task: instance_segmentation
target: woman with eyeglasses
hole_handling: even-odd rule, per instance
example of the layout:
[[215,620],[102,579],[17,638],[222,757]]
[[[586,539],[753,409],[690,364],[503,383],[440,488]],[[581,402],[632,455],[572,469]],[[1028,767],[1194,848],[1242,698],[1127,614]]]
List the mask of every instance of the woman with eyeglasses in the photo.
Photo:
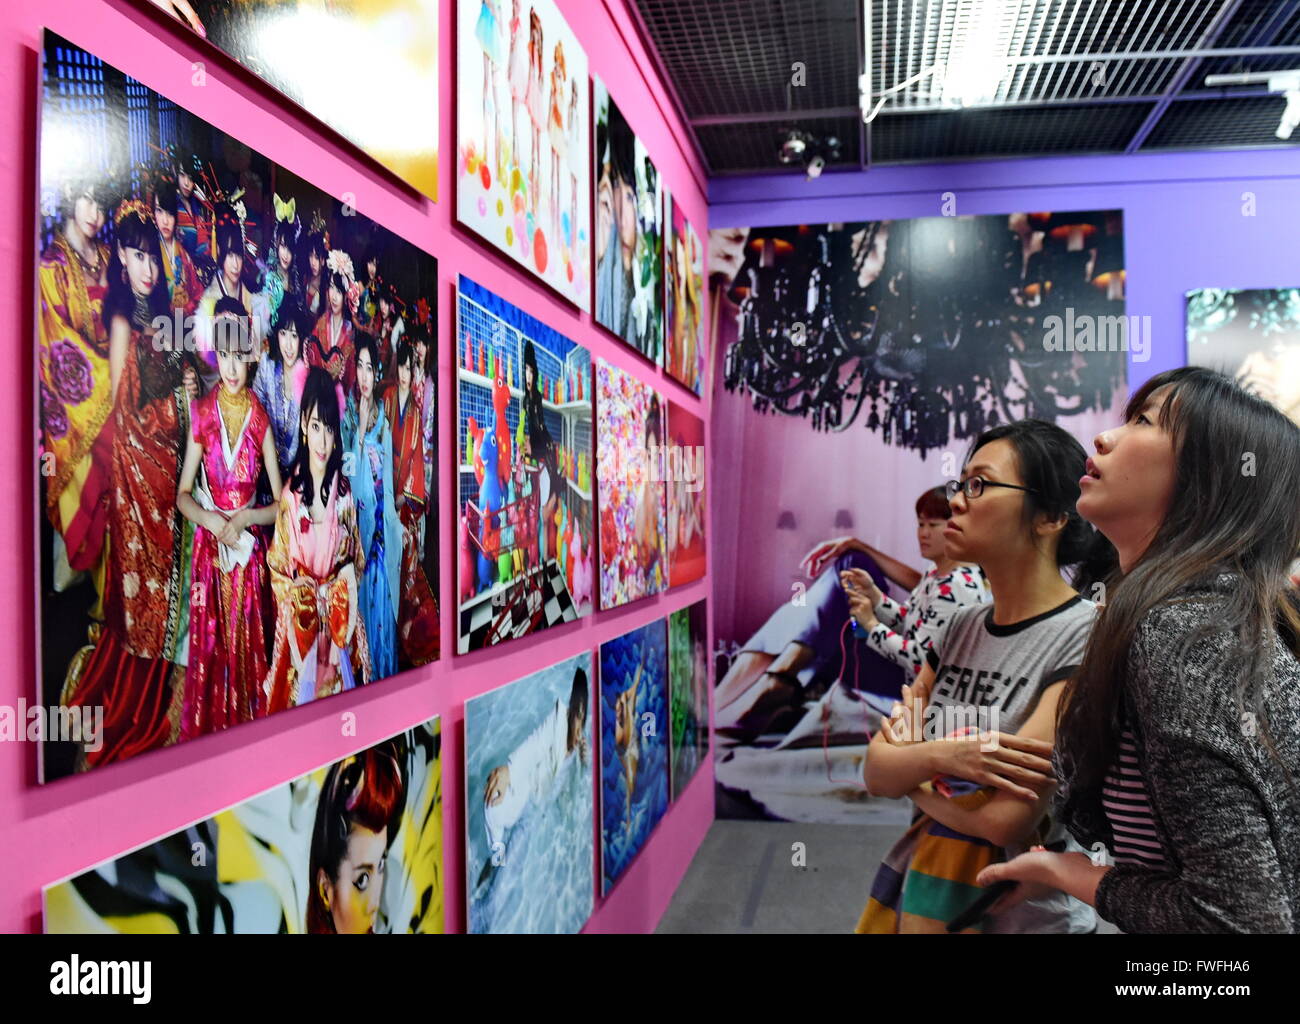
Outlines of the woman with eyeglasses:
[[[872,795],[912,798],[917,808],[913,826],[881,865],[858,931],[932,930],[955,917],[981,894],[973,872],[956,871],[936,878],[934,865],[913,864],[906,853],[922,828],[987,859],[999,850],[1009,857],[1024,851],[1033,835],[1052,842],[1066,833],[1046,816],[1053,789],[1050,761],[1057,703],[1067,680],[1082,661],[1097,607],[1079,593],[1113,557],[1113,550],[1075,510],[1086,459],[1082,446],[1062,428],[1043,420],[1022,420],[985,431],[972,446],[961,480],[949,483],[951,516],[943,533],[947,558],[980,564],[991,584],[993,605],[966,607],[953,614],[928,654],[926,667],[903,693],[903,701],[870,742],[863,776]],[[1091,907],[1058,892],[988,916],[982,930],[1001,932],[1089,932],[1096,927]],[[954,779],[979,797],[953,800]],[[849,599],[860,607],[866,597],[857,589]],[[1061,570],[1079,565],[1069,584]]]
[[1108,600],[1080,667],[1066,688],[1053,757],[1061,783],[1061,818],[1081,844],[1112,851],[1106,864],[1075,853],[1032,852],[981,872],[980,885],[1009,880],[1021,883],[1009,898],[1056,889],[1086,902],[1126,933],[1300,932],[1300,605],[1286,575],[1300,545],[1300,430],[1276,408],[1206,367],[1184,367],[1154,376],[1132,397],[1122,426],[1097,435],[1077,508],[1118,548],[1119,567],[1108,583]]

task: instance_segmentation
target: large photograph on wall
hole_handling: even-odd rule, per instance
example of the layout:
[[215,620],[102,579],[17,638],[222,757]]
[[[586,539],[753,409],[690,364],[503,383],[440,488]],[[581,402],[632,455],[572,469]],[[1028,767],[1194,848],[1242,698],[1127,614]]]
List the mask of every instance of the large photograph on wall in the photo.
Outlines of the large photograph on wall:
[[582,309],[590,311],[590,99],[586,56],[553,0],[457,0],[457,41],[456,204],[458,221]]
[[285,934],[441,933],[444,928],[440,720],[436,718],[258,795],[230,808],[44,889],[44,931],[59,934]]
[[867,547],[908,567],[918,580],[931,563],[920,553],[919,522],[949,516],[946,496],[933,490],[960,476],[969,445],[985,428],[1028,416],[1055,421],[1089,449],[1098,431],[1118,424],[1127,394],[1127,359],[1150,356],[1149,318],[1126,317],[1123,216],[1103,209],[830,224],[718,228],[710,233],[710,301],[718,305],[710,348],[723,386],[714,397],[710,441],[717,458],[711,476],[714,520],[729,526],[712,537],[717,808],[720,817],[854,823],[909,820],[905,802],[868,798],[861,779],[865,743],[914,671],[897,632],[899,650],[854,639],[839,571],[860,567],[898,604],[908,604],[910,587],[891,581]]
[[456,327],[458,374],[458,622],[460,654],[490,646],[590,614],[594,605],[591,358],[589,351],[466,277],[459,278]]
[[665,193],[665,229],[666,329],[664,366],[668,374],[699,395],[704,392],[707,361],[705,336],[706,324],[703,266],[704,246],[681,206]]
[[594,895],[594,782],[592,656],[586,652],[465,702],[466,783],[466,871],[469,933],[577,933],[591,914]]
[[[439,0],[238,0],[151,0],[355,145],[430,199],[438,199]],[[212,73],[195,67],[195,75]]]
[[671,727],[671,750],[670,769],[672,800],[678,799],[707,756],[709,744],[709,687],[708,668],[707,603],[703,599],[668,615],[668,654]]
[[71,42],[46,33],[39,178],[37,367],[41,702],[94,737],[46,734],[42,776],[47,780],[195,738],[381,679],[439,657],[436,435],[436,262],[432,257]]
[[1215,368],[1240,381],[1248,389],[1283,411],[1294,422],[1300,425],[1300,288],[1252,289],[1241,290],[1202,288],[1186,293],[1187,363]]
[[707,569],[705,534],[707,515],[705,444],[703,421],[678,403],[668,401],[667,442],[662,459],[667,506],[668,576],[670,586],[677,586],[703,578]]
[[599,78],[593,78],[595,207],[595,320],[656,365],[663,361],[664,326],[663,247],[664,190],[655,165]]
[[596,371],[597,453],[598,496],[600,511],[600,605],[605,610],[661,592],[668,587],[666,489],[662,456],[665,437],[664,402],[655,390],[631,374],[599,358]]
[[669,798],[669,734],[666,620],[662,618],[600,645],[601,722],[600,726],[602,849],[603,892],[607,894],[639,853],[667,809]]

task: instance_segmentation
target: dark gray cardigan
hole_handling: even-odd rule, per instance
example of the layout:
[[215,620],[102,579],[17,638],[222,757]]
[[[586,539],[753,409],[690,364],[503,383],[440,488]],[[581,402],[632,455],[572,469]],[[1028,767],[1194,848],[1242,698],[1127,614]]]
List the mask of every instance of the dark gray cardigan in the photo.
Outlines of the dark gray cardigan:
[[[1280,640],[1272,652],[1273,677],[1263,694],[1272,742],[1294,781],[1294,789],[1264,743],[1263,729],[1243,714],[1219,666],[1232,661],[1239,643],[1223,628],[1183,650],[1188,636],[1202,623],[1221,621],[1227,577],[1222,575],[1212,583],[1190,587],[1151,611],[1139,625],[1128,661],[1129,683],[1124,697],[1137,742],[1139,763],[1168,867],[1162,871],[1138,865],[1113,865],[1097,886],[1095,906],[1099,915],[1128,933],[1253,932],[1300,932],[1300,664]],[[1113,844],[1099,793],[1071,792],[1059,762],[1056,770],[1063,781],[1058,814],[1084,848]]]

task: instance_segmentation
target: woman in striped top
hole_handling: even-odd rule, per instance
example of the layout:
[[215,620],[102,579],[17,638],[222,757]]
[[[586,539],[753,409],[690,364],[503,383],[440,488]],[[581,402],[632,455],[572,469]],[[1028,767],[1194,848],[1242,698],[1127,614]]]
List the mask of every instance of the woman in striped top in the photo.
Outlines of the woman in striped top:
[[1116,864],[1138,864],[1160,869],[1166,865],[1163,847],[1154,823],[1150,802],[1142,776],[1136,740],[1131,726],[1125,725],[1120,734],[1116,759],[1107,772],[1103,782],[1101,803],[1113,835],[1112,852]]
[[[1298,932],[1300,926],[1300,604],[1286,574],[1300,542],[1300,429],[1277,410],[1218,372],[1188,366],[1153,376],[1129,401],[1124,425],[1098,436],[1077,509],[1113,542],[1121,558],[1083,660],[1062,701],[1053,758],[1060,785],[1060,818],[1093,856],[1036,851],[983,870],[980,885],[1008,878],[1023,882],[1012,897],[1054,887],[1085,901],[1125,932]],[[1106,846],[1114,850],[1114,864],[1100,856]]]

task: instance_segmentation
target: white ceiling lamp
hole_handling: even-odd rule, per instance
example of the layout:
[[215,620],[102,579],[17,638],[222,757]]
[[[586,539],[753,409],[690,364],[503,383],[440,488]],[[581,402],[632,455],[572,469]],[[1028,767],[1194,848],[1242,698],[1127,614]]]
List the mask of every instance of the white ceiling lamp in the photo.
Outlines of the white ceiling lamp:
[[1019,20],[1024,0],[958,0],[951,34],[948,60],[939,60],[903,81],[873,96],[871,78],[873,62],[872,44],[872,0],[863,0],[864,72],[859,78],[860,104],[864,122],[873,122],[888,98],[931,76],[935,76],[941,86],[941,103],[953,107],[967,107],[996,98],[999,85],[1007,73],[1012,34]]
[[951,35],[951,47],[942,81],[942,103],[956,107],[967,107],[995,100],[1000,84],[1007,73],[1012,34],[1020,16],[1021,0],[965,0],[958,11]]
[[1280,122],[1275,132],[1276,137],[1281,140],[1288,140],[1300,122],[1300,69],[1288,71],[1206,75],[1205,86],[1210,87],[1266,83],[1268,91],[1284,95],[1286,102]]

